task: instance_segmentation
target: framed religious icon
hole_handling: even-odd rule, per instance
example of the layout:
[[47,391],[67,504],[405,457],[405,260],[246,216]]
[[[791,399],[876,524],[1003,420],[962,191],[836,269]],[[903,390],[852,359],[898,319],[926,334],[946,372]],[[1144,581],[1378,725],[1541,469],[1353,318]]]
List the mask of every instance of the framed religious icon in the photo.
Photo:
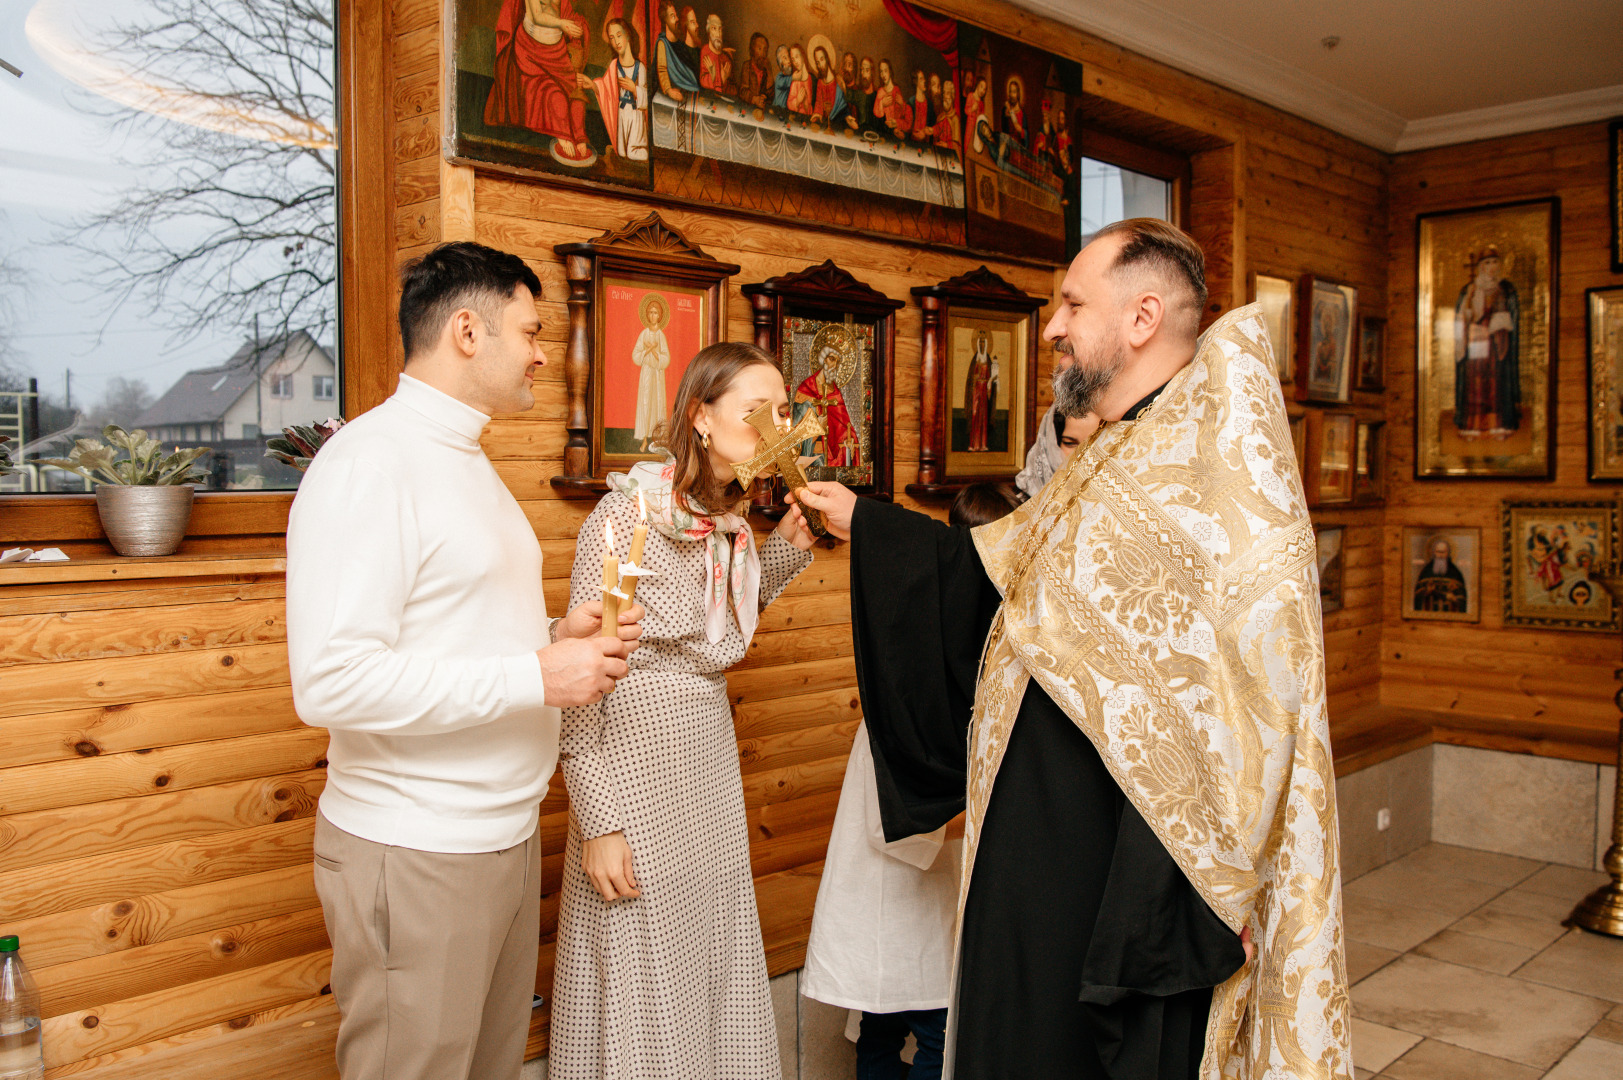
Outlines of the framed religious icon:
[[1386,426],[1384,421],[1360,421],[1356,425],[1353,478],[1354,501],[1361,505],[1371,505],[1383,502],[1385,495],[1385,482]]
[[1385,387],[1385,365],[1386,319],[1365,315],[1359,319],[1357,378],[1355,382],[1357,390],[1365,392],[1383,392]]
[[1504,625],[1615,632],[1619,627],[1618,611],[1609,592],[1601,585],[1600,578],[1611,571],[1617,550],[1619,525],[1617,505],[1609,501],[1506,501],[1502,504],[1504,589]]
[[554,177],[606,182],[647,189],[652,182],[649,130],[650,91],[656,87],[642,0],[606,4],[598,0],[448,0],[444,112],[449,156],[456,161]]
[[1612,121],[1609,127],[1607,164],[1609,176],[1609,197],[1608,214],[1610,226],[1612,273],[1623,274],[1623,119]]
[[682,373],[698,350],[723,338],[726,282],[740,267],[716,261],[653,213],[589,241],[559,245],[553,250],[563,258],[569,286],[570,332],[564,360],[567,397],[566,442],[562,472],[551,481],[556,488],[585,497],[604,491],[606,474],[663,457],[656,436],[667,419]]
[[[811,412],[821,420],[826,434],[804,444],[801,454],[812,459],[803,470],[808,480],[836,480],[859,494],[890,499],[892,492],[892,437],[895,313],[903,304],[876,291],[830,261],[800,272],[741,287],[751,305],[756,345],[778,357],[796,422]],[[774,492],[769,506],[781,511],[781,492]],[[758,488],[756,507],[768,508]]]
[[1586,292],[1587,325],[1589,436],[1589,479],[1593,481],[1623,481],[1623,287],[1592,288]]
[[1481,530],[1477,528],[1409,526],[1404,528],[1402,542],[1404,577],[1400,601],[1401,617],[1406,620],[1480,622],[1481,550]]
[[1423,215],[1418,219],[1416,477],[1549,478],[1554,462],[1554,370],[1559,202],[1552,198],[1504,205]]
[[1303,474],[1304,492],[1310,507],[1350,503],[1355,499],[1355,463],[1357,418],[1354,413],[1317,410],[1309,410],[1306,415],[1305,452],[1307,467]]
[[1356,289],[1308,274],[1301,277],[1298,286],[1296,322],[1297,352],[1297,399],[1329,403],[1349,402],[1358,314]]
[[984,266],[974,271],[935,285],[915,287],[911,292],[922,309],[920,456],[917,481],[905,489],[912,495],[949,495],[971,482],[1013,480],[1036,438],[1037,314],[1045,299],[1027,295]]
[[1344,605],[1345,547],[1345,528],[1341,526],[1315,526],[1315,533],[1322,613],[1327,615],[1341,610]]
[[1262,306],[1264,323],[1268,332],[1275,356],[1278,376],[1282,384],[1293,384],[1295,377],[1295,355],[1296,333],[1294,318],[1295,286],[1287,279],[1254,273],[1252,277],[1251,292],[1252,301]]

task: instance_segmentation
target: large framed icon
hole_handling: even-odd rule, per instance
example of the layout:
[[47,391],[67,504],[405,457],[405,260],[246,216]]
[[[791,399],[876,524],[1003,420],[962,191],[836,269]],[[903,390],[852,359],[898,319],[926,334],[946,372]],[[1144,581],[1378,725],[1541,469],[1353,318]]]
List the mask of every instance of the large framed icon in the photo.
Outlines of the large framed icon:
[[643,461],[663,458],[659,438],[685,367],[700,349],[724,338],[726,282],[740,267],[713,259],[654,213],[588,241],[557,245],[554,250],[564,261],[569,287],[570,332],[564,360],[567,391],[567,435],[562,472],[550,480],[561,492],[589,497],[606,491],[605,476]]
[[1554,376],[1559,200],[1551,198],[1512,204],[1427,214],[1417,221],[1416,478],[1550,478],[1554,461]]
[[917,480],[905,488],[911,496],[952,495],[972,482],[1009,481],[1019,472],[1036,436],[1037,314],[1045,299],[1026,294],[984,266],[938,284],[911,289],[922,310],[920,457]]
[[[888,499],[892,497],[895,312],[904,304],[873,289],[830,261],[805,270],[742,286],[741,291],[751,304],[756,345],[778,357],[796,421],[811,411],[821,418],[826,434],[805,444],[801,454],[813,460],[804,469],[808,480],[837,480],[858,494]],[[781,491],[768,495],[757,489],[754,505],[763,510],[781,506]]]

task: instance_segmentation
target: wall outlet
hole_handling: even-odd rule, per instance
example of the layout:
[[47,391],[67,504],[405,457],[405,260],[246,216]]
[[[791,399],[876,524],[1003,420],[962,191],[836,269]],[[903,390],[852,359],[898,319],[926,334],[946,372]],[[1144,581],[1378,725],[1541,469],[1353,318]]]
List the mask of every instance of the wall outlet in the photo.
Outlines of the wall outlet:
[[1383,832],[1388,830],[1391,825],[1391,814],[1390,809],[1383,807],[1377,811],[1376,820],[1377,830]]

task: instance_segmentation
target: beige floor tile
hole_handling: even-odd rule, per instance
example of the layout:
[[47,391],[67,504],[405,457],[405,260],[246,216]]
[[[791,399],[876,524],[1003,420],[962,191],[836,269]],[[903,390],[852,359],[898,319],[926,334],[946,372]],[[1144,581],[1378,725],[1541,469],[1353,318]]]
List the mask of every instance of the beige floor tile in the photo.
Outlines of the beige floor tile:
[[1505,891],[1505,886],[1475,881],[1450,874],[1431,873],[1405,864],[1401,860],[1367,874],[1345,888],[1343,896],[1356,896],[1442,912],[1457,918],[1475,910]]
[[1537,956],[1517,972],[1517,977],[1614,1002],[1623,1002],[1623,940],[1574,929]]
[[1618,1005],[1608,1014],[1607,1019],[1614,1021],[1623,1022],[1623,1005]]
[[1347,975],[1350,985],[1358,982],[1401,954],[1394,950],[1382,948],[1349,938],[1345,941],[1346,951]]
[[1545,1080],[1614,1080],[1623,1075],[1623,1045],[1593,1038],[1587,1038],[1578,1044],[1556,1067],[1546,1074]]
[[1432,1039],[1426,1039],[1389,1066],[1382,1075],[1397,1080],[1537,1080],[1540,1074],[1538,1069],[1496,1058]]
[[1368,1070],[1355,1066],[1354,1069],[1354,1080],[1372,1080],[1376,1075]]
[[[1576,900],[1561,895],[1533,890],[1525,884],[1501,894],[1484,907],[1528,918],[1559,923],[1570,914]],[[1566,867],[1551,867],[1568,872],[1579,872]]]
[[1623,1022],[1608,1019],[1600,1022],[1590,1033],[1589,1037],[1602,1039],[1609,1042],[1623,1043]]
[[1454,919],[1447,914],[1358,895],[1344,895],[1344,911],[1348,938],[1400,952],[1408,950],[1448,926]]
[[799,1054],[798,1067],[800,1080],[842,1080],[855,1074],[855,1052],[853,1044],[844,1037],[848,1011],[801,996],[799,1003]]
[[1567,932],[1558,922],[1551,920],[1534,920],[1498,911],[1483,909],[1460,920],[1450,927],[1453,931],[1509,943],[1537,951],[1543,949]]
[[1519,887],[1525,890],[1561,898],[1571,904],[1610,879],[1604,872],[1568,866],[1550,865],[1529,878]]
[[1536,1068],[1550,1068],[1610,1010],[1605,1003],[1550,987],[1413,955],[1398,959],[1361,982],[1351,993],[1356,1018],[1408,1031]]
[[1352,1052],[1355,1066],[1379,1073],[1421,1040],[1420,1035],[1355,1018],[1352,1022]]
[[1493,939],[1450,930],[1445,930],[1415,948],[1412,952],[1438,960],[1502,974],[1509,974],[1519,968],[1537,953],[1534,949]]
[[1432,843],[1406,856],[1392,865],[1404,865],[1419,871],[1509,887],[1515,886],[1544,867],[1543,863],[1519,857],[1437,843]]

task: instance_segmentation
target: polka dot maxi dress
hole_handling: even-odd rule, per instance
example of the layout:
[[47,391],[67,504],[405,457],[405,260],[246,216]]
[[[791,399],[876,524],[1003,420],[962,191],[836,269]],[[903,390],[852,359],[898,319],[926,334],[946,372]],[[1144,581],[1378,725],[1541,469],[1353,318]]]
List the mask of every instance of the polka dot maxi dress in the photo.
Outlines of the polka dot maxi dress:
[[[552,1011],[549,1077],[560,1080],[780,1080],[779,1054],[750,864],[739,758],[724,674],[748,649],[734,617],[722,641],[712,644],[704,634],[705,544],[698,541],[674,541],[650,528],[643,563],[658,576],[642,578],[635,597],[647,608],[642,645],[630,659],[631,673],[601,705],[563,710],[561,760],[572,808],[565,855]],[[581,528],[571,587],[570,608],[601,595],[604,521],[610,521],[623,558],[637,519],[636,501],[611,491]],[[606,904],[581,869],[582,840],[618,830],[625,831],[641,896]],[[811,563],[811,557],[774,534],[760,547],[762,609]]]

